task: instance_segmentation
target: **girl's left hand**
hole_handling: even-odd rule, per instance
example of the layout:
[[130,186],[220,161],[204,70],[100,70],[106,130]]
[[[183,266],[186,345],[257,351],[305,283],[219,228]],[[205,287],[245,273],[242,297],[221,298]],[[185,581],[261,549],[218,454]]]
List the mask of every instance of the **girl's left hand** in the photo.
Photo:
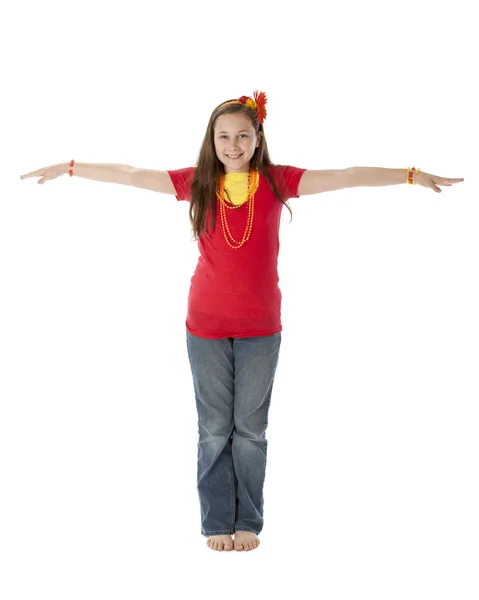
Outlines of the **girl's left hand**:
[[425,172],[421,171],[415,177],[417,184],[433,189],[435,192],[440,193],[442,190],[437,185],[446,186],[451,186],[452,184],[464,181],[464,178],[447,178],[429,174]]

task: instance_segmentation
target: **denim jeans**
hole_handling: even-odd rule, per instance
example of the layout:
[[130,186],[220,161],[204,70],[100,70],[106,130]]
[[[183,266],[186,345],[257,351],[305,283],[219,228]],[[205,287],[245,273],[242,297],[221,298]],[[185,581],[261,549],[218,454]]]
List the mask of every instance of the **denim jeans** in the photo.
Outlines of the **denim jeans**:
[[281,332],[267,336],[236,338],[207,339],[194,336],[186,330],[188,354],[192,373],[198,418],[198,452],[197,483],[201,515],[201,533],[205,536],[233,533],[242,530],[259,534],[263,527],[263,488],[265,477],[267,450],[266,431],[274,378],[279,356],[281,341]]

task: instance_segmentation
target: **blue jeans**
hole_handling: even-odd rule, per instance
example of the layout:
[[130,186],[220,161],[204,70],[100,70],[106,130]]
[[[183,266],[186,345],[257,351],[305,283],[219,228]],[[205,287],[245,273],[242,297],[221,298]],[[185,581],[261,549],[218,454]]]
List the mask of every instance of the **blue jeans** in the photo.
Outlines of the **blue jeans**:
[[205,339],[194,336],[186,330],[188,354],[192,372],[198,419],[199,432],[197,482],[201,514],[201,533],[205,536],[233,533],[242,530],[259,534],[263,526],[263,488],[265,477],[267,450],[266,431],[274,377],[278,361],[281,342],[281,332],[267,336],[240,338]]

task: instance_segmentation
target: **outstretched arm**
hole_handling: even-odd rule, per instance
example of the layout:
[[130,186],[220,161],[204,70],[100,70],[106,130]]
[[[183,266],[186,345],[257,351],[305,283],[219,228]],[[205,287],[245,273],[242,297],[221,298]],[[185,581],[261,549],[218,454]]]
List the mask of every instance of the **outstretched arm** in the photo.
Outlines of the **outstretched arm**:
[[154,191],[166,194],[176,194],[175,188],[167,171],[144,169],[122,164],[108,163],[86,163],[71,161],[71,163],[61,163],[41,168],[35,171],[20,176],[20,179],[35,177],[42,177],[36,182],[42,184],[59,176],[68,173],[72,176],[80,177],[107,183],[114,183],[137,187]]
[[[407,169],[397,169],[373,167],[353,167],[350,169],[353,187],[364,186],[384,186],[407,183]],[[421,170],[415,177],[416,183],[425,187],[428,187],[437,192],[443,191],[437,186],[451,186],[452,184],[464,181],[464,178],[447,178],[429,174]]]
[[[340,170],[306,170],[303,174],[298,187],[298,196],[337,190],[351,187],[370,186],[385,186],[406,183],[407,179],[407,169],[396,169],[373,167],[352,167]],[[448,186],[463,181],[463,178],[446,178],[433,175],[420,171],[416,176],[416,183],[430,188],[437,192],[442,192],[437,185]]]

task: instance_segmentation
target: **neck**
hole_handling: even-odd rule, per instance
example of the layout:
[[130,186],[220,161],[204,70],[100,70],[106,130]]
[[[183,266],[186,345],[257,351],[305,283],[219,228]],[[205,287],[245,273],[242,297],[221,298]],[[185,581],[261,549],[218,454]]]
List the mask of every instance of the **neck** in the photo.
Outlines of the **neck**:
[[251,169],[248,167],[243,167],[237,170],[233,170],[225,168],[225,174],[236,173],[243,173],[247,174],[249,173]]
[[249,162],[242,165],[239,165],[237,169],[231,169],[228,165],[224,165],[225,174],[234,173],[249,173],[251,168],[250,169],[250,164]]

